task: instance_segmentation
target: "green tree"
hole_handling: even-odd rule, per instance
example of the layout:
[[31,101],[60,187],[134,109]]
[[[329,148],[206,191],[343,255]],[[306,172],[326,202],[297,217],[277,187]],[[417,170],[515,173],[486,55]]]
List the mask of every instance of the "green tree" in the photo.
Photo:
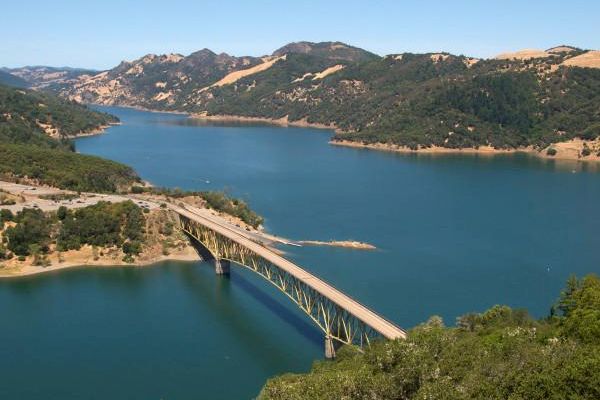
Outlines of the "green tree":
[[38,246],[40,252],[47,252],[50,241],[50,223],[42,211],[38,209],[25,209],[17,214],[16,219],[17,225],[6,229],[6,236],[8,239],[8,247],[11,251],[20,256],[25,256],[30,255],[30,246],[34,245]]
[[570,278],[567,288],[561,296],[559,308],[562,312],[564,316],[561,322],[562,332],[565,336],[572,337],[587,343],[600,343],[600,279],[594,275],[589,275],[579,281],[575,278]]
[[318,399],[534,399],[559,399],[596,400],[600,397],[600,280],[593,274],[580,281],[571,278],[559,301],[563,315],[535,321],[525,311],[497,305],[482,313],[473,313],[459,318],[457,327],[445,327],[439,317],[433,317],[428,321],[410,330],[405,340],[376,341],[362,353],[351,347],[342,347],[335,361],[316,362],[308,374],[286,374],[268,381],[258,397],[263,400]]

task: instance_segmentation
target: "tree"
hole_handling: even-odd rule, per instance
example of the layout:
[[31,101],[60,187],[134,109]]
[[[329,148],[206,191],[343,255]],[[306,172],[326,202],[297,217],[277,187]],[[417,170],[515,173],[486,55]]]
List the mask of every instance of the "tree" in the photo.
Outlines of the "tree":
[[564,318],[561,322],[562,331],[565,336],[572,337],[587,343],[600,343],[600,279],[595,275],[589,275],[578,281],[575,277],[570,278],[566,289],[561,296],[559,308],[564,313]]
[[67,207],[64,206],[60,206],[57,211],[57,218],[62,221],[63,220],[67,217],[68,213],[68,211]]
[[361,353],[346,345],[338,353],[338,358],[332,362],[316,362],[308,374],[286,374],[268,381],[259,395],[260,399],[280,400],[303,399],[463,399],[564,399],[595,400],[600,398],[600,278],[590,275],[580,281],[571,277],[559,301],[566,315],[537,321],[528,317],[525,312],[504,306],[495,306],[483,313],[473,313],[460,318],[459,328],[446,328],[436,316],[409,331],[407,339],[391,341],[385,340],[375,341]]
[[14,219],[14,216],[12,212],[8,209],[1,209],[0,212],[0,224],[3,224],[4,222],[11,221]]
[[48,247],[50,240],[50,223],[42,211],[38,209],[25,209],[18,213],[16,219],[17,225],[6,229],[6,236],[8,239],[8,247],[11,251],[20,256],[25,256],[30,255],[30,245],[35,245],[39,246],[39,251],[44,252],[48,251]]

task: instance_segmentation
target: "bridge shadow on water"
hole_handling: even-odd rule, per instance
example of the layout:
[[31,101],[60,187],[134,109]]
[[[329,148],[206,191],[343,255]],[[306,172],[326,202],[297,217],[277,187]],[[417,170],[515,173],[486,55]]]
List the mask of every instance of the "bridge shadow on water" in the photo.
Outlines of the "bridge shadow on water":
[[[246,278],[236,270],[230,278],[233,285],[238,287],[243,290],[270,311],[277,317],[285,323],[292,327],[304,337],[317,346],[323,346],[323,335],[318,327],[307,321],[309,317],[307,315],[304,319],[301,315],[298,315],[280,303],[269,294]],[[257,279],[264,279],[261,277],[257,276]],[[291,303],[294,307],[298,307],[295,304]],[[238,268],[246,268],[239,265]],[[292,301],[286,298],[285,301]]]
[[[317,347],[323,347],[323,335],[319,328],[310,321],[308,316],[300,315],[301,311],[295,312],[283,305],[268,292],[254,283],[243,275],[244,270],[252,272],[245,267],[233,262],[229,278],[224,277],[217,277],[216,288],[219,296],[223,295],[227,296],[231,285],[239,288],[258,302],[276,317],[292,328]],[[199,268],[214,268],[214,257],[211,252],[198,242],[191,236],[186,234],[194,247],[202,259],[202,263],[198,264]],[[282,294],[278,292],[275,294],[283,296],[284,300],[290,302],[291,307],[298,307]],[[256,274],[256,278],[269,285],[263,277]],[[229,312],[239,314],[239,310],[236,309]],[[243,269],[238,272],[236,268]]]

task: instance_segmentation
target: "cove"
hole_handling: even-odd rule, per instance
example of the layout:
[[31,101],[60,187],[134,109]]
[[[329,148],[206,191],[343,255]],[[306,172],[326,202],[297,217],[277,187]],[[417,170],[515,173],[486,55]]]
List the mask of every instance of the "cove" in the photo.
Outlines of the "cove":
[[[600,244],[598,205],[600,178],[592,165],[561,163],[518,154],[491,156],[461,155],[417,156],[329,146],[330,131],[261,125],[207,124],[193,122],[181,115],[144,112],[125,108],[101,107],[121,118],[123,125],[110,128],[105,135],[77,139],[77,151],[125,162],[155,185],[198,190],[225,190],[248,201],[266,220],[266,228],[273,233],[295,239],[354,239],[375,244],[379,249],[371,252],[318,247],[284,248],[288,257],[405,328],[411,327],[434,315],[440,315],[451,325],[457,316],[499,304],[528,309],[536,318],[546,315],[569,275],[598,272],[597,249]],[[217,278],[207,264],[170,262],[147,268],[81,269],[0,282],[0,311],[4,317],[0,338],[0,371],[6,383],[0,386],[2,398],[108,398],[252,398],[269,376],[289,371],[306,371],[314,359],[322,358],[322,339],[310,321],[273,288],[252,273],[234,267],[230,281]]]

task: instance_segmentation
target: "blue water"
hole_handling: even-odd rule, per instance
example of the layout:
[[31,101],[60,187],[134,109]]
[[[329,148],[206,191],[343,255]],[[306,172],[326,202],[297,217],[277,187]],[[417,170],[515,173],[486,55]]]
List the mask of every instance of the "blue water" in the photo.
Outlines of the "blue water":
[[[205,125],[192,123],[182,116],[115,108],[102,108],[119,116],[124,123],[102,135],[77,140],[79,152],[99,155],[132,165],[143,178],[157,185],[198,190],[225,190],[248,201],[265,219],[268,231],[294,239],[355,239],[375,244],[379,249],[371,252],[331,248],[285,248],[289,257],[402,326],[411,327],[436,314],[452,325],[458,315],[499,304],[528,309],[536,318],[546,315],[568,276],[598,272],[600,176],[593,165],[542,160],[522,155],[482,156],[417,156],[329,146],[331,131],[254,125]],[[235,269],[229,282],[215,278],[206,264],[169,263],[146,269],[81,270],[0,283],[0,314],[10,305],[10,333],[0,331],[0,343],[15,342],[24,347],[39,334],[61,341],[60,350],[43,340],[35,345],[30,357],[13,356],[28,365],[7,368],[0,357],[0,372],[15,375],[32,367],[82,377],[81,397],[100,398],[202,398],[251,398],[269,375],[309,369],[311,361],[321,356],[322,345],[318,331],[279,294],[251,273]],[[74,324],[75,336],[93,336],[100,341],[100,353],[91,340],[89,353],[79,353],[83,344],[69,336]],[[56,398],[64,383],[49,379],[45,398]],[[69,310],[55,318],[43,308],[49,304]],[[72,354],[59,368],[53,351]],[[7,393],[17,397],[22,393],[17,381]],[[115,332],[115,337],[95,334],[96,330]],[[76,343],[59,339],[65,334]]]

